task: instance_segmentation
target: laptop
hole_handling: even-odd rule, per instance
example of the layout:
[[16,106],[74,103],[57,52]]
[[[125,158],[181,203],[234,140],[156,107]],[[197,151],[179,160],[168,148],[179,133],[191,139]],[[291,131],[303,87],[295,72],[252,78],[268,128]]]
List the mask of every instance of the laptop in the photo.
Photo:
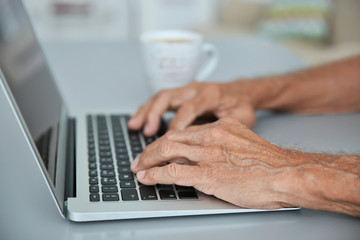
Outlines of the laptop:
[[[211,196],[206,195],[191,187],[170,185],[145,186],[138,182],[135,175],[130,171],[130,163],[147,145],[154,141],[166,131],[166,124],[163,122],[159,132],[155,136],[145,137],[139,132],[128,130],[126,125],[129,115],[125,112],[109,112],[102,110],[94,112],[85,110],[70,116],[65,105],[31,25],[29,18],[20,0],[0,0],[0,97],[7,100],[1,104],[9,106],[12,110],[1,114],[13,114],[19,123],[16,130],[22,132],[27,144],[18,146],[18,152],[25,148],[31,151],[28,158],[21,161],[33,161],[42,171],[33,174],[41,173],[44,178],[37,178],[46,181],[49,191],[61,215],[65,218],[78,222],[107,220],[197,215],[254,212],[266,210],[241,208]],[[292,210],[297,208],[271,210]]]

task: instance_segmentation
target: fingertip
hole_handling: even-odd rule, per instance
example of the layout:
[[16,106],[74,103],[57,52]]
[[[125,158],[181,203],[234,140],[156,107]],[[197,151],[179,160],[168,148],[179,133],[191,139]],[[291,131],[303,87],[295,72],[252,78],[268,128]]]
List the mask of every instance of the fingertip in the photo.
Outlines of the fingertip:
[[134,171],[136,168],[139,162],[139,155],[138,155],[131,164],[131,166],[130,166],[132,171]]
[[136,125],[137,121],[138,120],[134,117],[131,117],[128,122],[127,121],[128,126],[132,126]]
[[156,118],[152,117],[153,118],[149,118],[148,122],[146,123],[144,127],[144,131],[143,131],[145,136],[151,136],[155,135],[158,130],[160,122],[160,118]]
[[144,128],[143,132],[145,136],[150,136],[154,134],[153,128],[151,124],[147,123]]
[[142,122],[138,119],[134,117],[135,118],[131,118],[127,123],[127,126],[131,129],[133,129],[137,130],[141,128],[142,124]]
[[146,171],[147,170],[143,170],[141,171],[139,171],[136,175],[138,180],[139,179],[143,179],[145,175]]

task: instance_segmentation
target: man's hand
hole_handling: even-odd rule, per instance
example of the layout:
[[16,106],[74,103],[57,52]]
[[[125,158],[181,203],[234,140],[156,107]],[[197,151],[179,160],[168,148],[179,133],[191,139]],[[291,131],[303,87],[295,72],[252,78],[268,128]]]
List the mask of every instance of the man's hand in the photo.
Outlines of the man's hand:
[[[141,106],[137,112],[133,115],[128,123],[129,129],[137,130],[144,126],[144,134],[148,136],[153,135],[157,132],[162,115],[169,110],[177,111],[177,114],[171,123],[169,129],[183,129],[192,123],[198,117],[207,113],[213,113],[218,119],[226,116],[235,118],[239,120],[248,127],[252,127],[255,123],[254,106],[247,92],[249,84],[245,81],[243,82],[218,84],[214,83],[204,83],[194,82],[184,87],[175,89],[165,90],[160,92],[151,98],[148,102]],[[237,84],[238,91],[234,91],[233,84]]]
[[131,166],[132,171],[136,173],[139,181],[149,185],[158,184],[175,184],[187,186],[193,186],[200,191],[242,207],[252,208],[271,209],[293,206],[333,211],[360,216],[360,155],[331,155],[312,153],[306,153],[294,150],[286,150],[269,143],[257,135],[236,119],[224,118],[214,123],[198,126],[191,126],[184,130],[172,130],[148,146],[134,161]]
[[288,166],[286,159],[286,151],[267,142],[254,133],[236,119],[225,118],[214,123],[200,126],[192,126],[183,131],[174,130],[169,132],[146,148],[142,154],[132,163],[132,170],[137,173],[137,177],[140,182],[150,185],[159,183],[166,184],[175,184],[189,186],[193,186],[197,189],[207,194],[212,195],[242,207],[272,209],[287,206],[287,204],[280,202],[275,187],[275,182],[283,173],[283,168]]

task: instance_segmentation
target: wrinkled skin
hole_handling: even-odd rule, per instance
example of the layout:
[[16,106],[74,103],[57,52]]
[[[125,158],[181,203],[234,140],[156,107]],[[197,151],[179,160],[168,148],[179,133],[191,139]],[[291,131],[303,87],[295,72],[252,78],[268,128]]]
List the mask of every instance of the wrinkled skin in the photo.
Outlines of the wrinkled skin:
[[[129,128],[134,129],[139,129],[144,125],[144,134],[148,136],[154,135],[158,129],[161,117],[166,111],[171,110],[177,111],[177,114],[170,124],[169,129],[184,129],[192,123],[197,117],[210,112],[218,118],[227,117],[232,117],[239,120],[248,127],[252,127],[255,123],[254,107],[249,96],[238,91],[232,92],[232,84],[204,83],[193,82],[186,86],[181,88],[167,90],[161,91],[150,99],[148,102],[141,106],[137,112],[132,117],[128,124]],[[244,84],[243,92],[245,92],[248,84]]]
[[[231,83],[192,83],[182,88],[163,91],[154,96],[133,115],[128,123],[129,129],[140,130],[143,126],[145,135],[153,135],[158,129],[161,116],[168,110],[178,111],[171,124],[169,132],[146,148],[143,152],[132,164],[132,171],[136,173],[139,181],[145,184],[175,184],[193,186],[199,190],[243,207],[271,209],[287,206],[293,206],[332,211],[360,216],[360,155],[335,155],[303,152],[283,149],[269,143],[247,128],[255,124],[254,109],[261,109],[300,113],[335,113],[360,111],[360,55],[348,59],[321,66],[283,75],[251,80],[240,79]],[[209,113],[214,115],[221,120],[211,124],[188,127],[196,117]]]
[[[147,147],[141,155],[132,163],[132,170],[137,172],[138,180],[145,184],[154,184],[159,183],[192,186],[201,191],[240,206],[252,208],[280,208],[286,205],[276,200],[277,196],[273,188],[274,181],[281,173],[282,168],[287,167],[289,163],[285,159],[286,151],[269,143],[258,136],[237,120],[232,118],[225,118],[214,123],[200,126],[192,126],[183,131],[174,130],[170,131],[158,140]],[[170,161],[170,164],[162,165]]]

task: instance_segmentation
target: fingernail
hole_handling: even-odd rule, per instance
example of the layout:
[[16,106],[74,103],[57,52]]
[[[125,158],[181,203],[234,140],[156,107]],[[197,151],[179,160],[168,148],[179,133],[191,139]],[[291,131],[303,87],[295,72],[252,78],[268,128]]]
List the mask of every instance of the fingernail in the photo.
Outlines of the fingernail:
[[143,171],[139,171],[136,175],[138,179],[142,179],[144,176],[146,172],[146,170],[141,170]]
[[138,164],[139,160],[139,156],[137,156],[131,164],[131,169],[135,169]]

